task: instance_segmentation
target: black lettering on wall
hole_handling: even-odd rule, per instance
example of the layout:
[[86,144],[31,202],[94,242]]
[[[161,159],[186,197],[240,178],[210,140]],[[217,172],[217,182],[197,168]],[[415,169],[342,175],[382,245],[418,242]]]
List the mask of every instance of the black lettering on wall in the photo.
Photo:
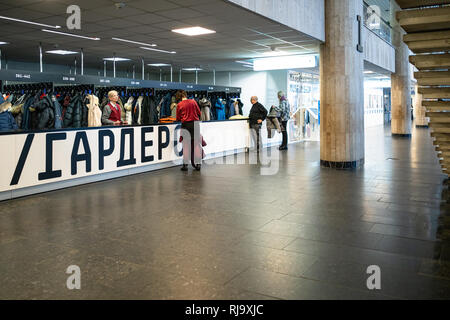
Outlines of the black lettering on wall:
[[143,127],[141,130],[141,162],[144,163],[150,162],[154,161],[154,157],[153,155],[147,156],[145,155],[145,151],[147,147],[149,147],[153,146],[153,140],[148,140],[148,142],[145,138],[145,134],[148,133],[153,133],[155,128],[151,127]]
[[[105,157],[110,156],[114,152],[115,146],[115,140],[114,133],[110,130],[100,130],[99,133],[99,170],[104,170],[104,163]],[[104,148],[105,144],[105,137],[109,137],[109,148],[107,149]]]
[[12,179],[10,184],[11,186],[16,185],[17,185],[19,181],[30,150],[31,148],[32,143],[34,139],[35,134],[29,134],[27,137],[23,148],[18,162]]
[[68,134],[64,133],[51,133],[46,135],[46,171],[41,173],[39,173],[38,177],[39,181],[52,179],[61,177],[62,176],[62,172],[61,170],[53,171],[53,165],[52,167],[53,157],[53,142],[55,141],[59,141],[66,140]]
[[[72,152],[71,159],[71,175],[77,175],[77,166],[78,162],[85,161],[86,163],[86,172],[88,173],[92,171],[92,157],[90,148],[86,132],[77,132],[76,135]],[[79,149],[81,141],[83,143],[84,153],[82,154],[78,154]]]
[[[170,143],[170,132],[168,127],[166,126],[159,126],[158,131],[158,141],[159,145],[158,150],[158,159],[161,160],[162,160],[162,150],[168,147]],[[162,137],[163,131],[165,134],[165,142],[163,142]]]
[[[120,155],[120,159],[117,163],[117,167],[122,167],[132,165],[136,165],[137,161],[135,157],[134,156],[134,129],[132,128],[128,128],[126,129],[122,129],[121,132],[121,138]],[[129,135],[130,149],[129,159],[125,159],[125,148],[126,136]]]

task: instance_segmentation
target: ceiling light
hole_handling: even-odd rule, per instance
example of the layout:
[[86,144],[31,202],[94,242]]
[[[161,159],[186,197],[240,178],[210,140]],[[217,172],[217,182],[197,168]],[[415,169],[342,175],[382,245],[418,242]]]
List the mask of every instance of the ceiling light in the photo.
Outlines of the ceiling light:
[[172,54],[176,54],[176,52],[174,51],[169,51],[157,49],[146,47],[140,47],[141,49],[153,51],[165,53]]
[[91,40],[94,40],[97,41],[102,39],[95,37],[89,37],[83,36],[72,34],[56,31],[44,29],[42,29],[42,31],[52,33],[68,36],[70,36],[80,38]]
[[262,55],[265,56],[283,56],[292,55],[292,53],[288,52],[280,51],[276,50],[278,51],[273,51],[263,52]]
[[141,45],[153,47],[155,47],[158,45],[154,44],[150,44],[139,42],[118,38],[114,38],[113,36],[112,40],[120,41],[130,43]]
[[55,25],[56,26],[50,25],[39,23],[34,22],[30,21],[13,18],[10,17],[0,16],[0,19],[8,20],[18,22],[24,23],[41,26],[43,27],[54,28],[58,29],[62,27],[61,26]]
[[181,70],[186,71],[201,71],[204,69],[198,68],[184,68]]
[[210,30],[202,27],[196,26],[198,27],[194,27],[177,29],[172,30],[172,32],[178,33],[189,36],[194,36],[208,34],[216,33],[216,31]]
[[148,66],[159,67],[167,67],[172,65],[168,64],[160,63],[157,63],[153,64],[148,64]]
[[46,53],[62,55],[65,55],[78,54],[78,52],[63,50],[49,50],[51,51],[46,51]]
[[292,56],[277,57],[254,59],[254,71],[273,70],[282,70],[300,68],[313,68],[317,66],[317,62],[316,55],[296,55]]
[[109,61],[114,61],[118,62],[123,61],[129,61],[131,60],[127,58],[113,57],[111,58],[105,58],[102,60]]
[[372,74],[376,72],[370,71],[364,71],[364,74]]
[[253,65],[253,62],[245,61],[236,61],[236,63],[238,63],[246,65]]
[[0,45],[5,45],[10,43],[6,42],[0,41]]

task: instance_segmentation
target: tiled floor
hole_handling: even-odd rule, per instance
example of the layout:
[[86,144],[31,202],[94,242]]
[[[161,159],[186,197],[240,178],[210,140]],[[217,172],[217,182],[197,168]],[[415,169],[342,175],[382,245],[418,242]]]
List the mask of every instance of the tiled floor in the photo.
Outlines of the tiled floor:
[[[289,151],[281,155],[279,171],[276,175],[262,176],[258,165],[206,165],[201,173],[195,172],[183,173],[176,168],[63,190],[12,201],[0,203],[0,299],[411,299],[450,298],[449,242],[437,235],[440,220],[446,213],[446,206],[442,204],[443,178],[427,129],[415,129],[413,139],[394,139],[381,127],[368,130],[366,141],[366,166],[354,172],[319,168],[319,143],[303,143],[291,146]],[[81,269],[81,290],[69,291],[66,287],[66,268],[77,264]],[[375,264],[381,268],[381,291],[367,290],[367,267]]]

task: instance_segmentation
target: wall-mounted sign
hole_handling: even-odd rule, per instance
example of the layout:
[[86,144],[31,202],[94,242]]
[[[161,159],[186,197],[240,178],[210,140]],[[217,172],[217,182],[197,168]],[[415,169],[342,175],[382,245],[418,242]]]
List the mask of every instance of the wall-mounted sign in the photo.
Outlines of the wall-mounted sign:
[[4,150],[9,150],[6,154],[0,174],[0,192],[27,187],[105,173],[118,170],[177,160],[182,155],[181,147],[176,137],[179,133],[180,125],[113,128],[103,128],[87,130],[61,131],[0,136],[0,147]]

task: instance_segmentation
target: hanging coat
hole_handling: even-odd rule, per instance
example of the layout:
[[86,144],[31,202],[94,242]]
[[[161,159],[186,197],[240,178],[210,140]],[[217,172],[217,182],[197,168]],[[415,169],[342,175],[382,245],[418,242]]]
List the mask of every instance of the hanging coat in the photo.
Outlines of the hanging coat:
[[217,115],[216,118],[218,121],[225,120],[226,120],[225,111],[225,105],[223,104],[221,99],[218,99],[215,105]]
[[88,113],[88,126],[91,127],[101,127],[102,125],[102,119],[101,121],[102,115],[102,111],[100,110],[99,103],[99,98],[94,95],[88,95],[89,100],[89,104],[87,106],[89,110]]

